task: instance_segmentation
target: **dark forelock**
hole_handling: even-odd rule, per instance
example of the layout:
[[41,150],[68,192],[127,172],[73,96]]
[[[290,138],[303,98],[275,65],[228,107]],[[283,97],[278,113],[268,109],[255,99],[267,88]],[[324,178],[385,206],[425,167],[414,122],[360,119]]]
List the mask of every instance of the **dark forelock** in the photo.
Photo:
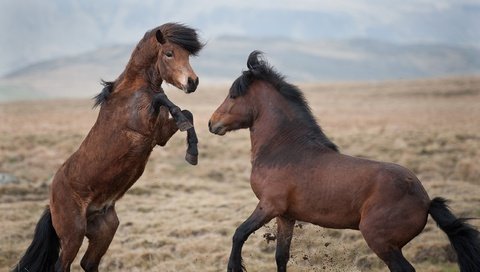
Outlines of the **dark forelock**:
[[186,50],[192,55],[197,55],[200,50],[204,47],[204,43],[200,41],[196,30],[185,25],[180,23],[167,23],[157,28],[160,29],[165,39],[169,42],[176,44],[180,46]]

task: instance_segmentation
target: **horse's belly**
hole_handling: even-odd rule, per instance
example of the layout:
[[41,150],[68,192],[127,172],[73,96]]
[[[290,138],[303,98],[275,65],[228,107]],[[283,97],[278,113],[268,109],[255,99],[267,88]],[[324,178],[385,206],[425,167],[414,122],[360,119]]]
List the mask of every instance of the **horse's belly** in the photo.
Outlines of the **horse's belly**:
[[288,213],[294,218],[300,221],[308,222],[319,226],[328,228],[345,229],[358,229],[359,224],[360,220],[360,214],[353,212],[343,212],[327,211],[323,209],[319,209],[315,210],[306,210],[299,212],[293,211]]
[[121,198],[132,185],[140,178],[144,171],[148,158],[149,152],[141,156],[132,156],[126,155],[121,158],[100,162],[90,166],[89,171],[85,171],[81,179],[82,181],[75,184],[74,188],[87,202],[89,212],[101,211],[108,207],[113,206],[116,201]]
[[322,217],[314,218],[312,221],[313,224],[327,228],[344,229],[359,229],[359,225],[360,219],[353,216],[351,217],[346,217],[326,216],[320,216]]
[[318,190],[310,188],[310,190],[297,190],[298,196],[290,201],[289,212],[298,220],[309,222],[323,227],[334,228],[343,228],[358,229],[360,219],[361,205],[346,193],[342,193],[335,191],[330,191],[324,188],[323,190]]
[[121,170],[111,175],[109,179],[103,181],[103,186],[105,189],[104,191],[110,195],[117,196],[113,198],[116,200],[122,196],[136,181],[140,178],[144,171],[146,163],[146,160],[135,163],[127,163],[122,166]]

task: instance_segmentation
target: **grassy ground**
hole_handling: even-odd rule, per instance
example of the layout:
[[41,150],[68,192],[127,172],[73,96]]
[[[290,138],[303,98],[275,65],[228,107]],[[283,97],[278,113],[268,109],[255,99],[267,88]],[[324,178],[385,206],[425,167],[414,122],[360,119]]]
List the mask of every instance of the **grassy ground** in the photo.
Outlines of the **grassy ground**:
[[[203,86],[195,93],[187,96],[175,90],[169,90],[169,97],[182,107],[190,109],[196,117],[195,123],[200,139],[200,151],[199,166],[193,167],[183,161],[185,149],[184,134],[178,133],[164,148],[156,147],[143,176],[116,205],[121,224],[101,266],[102,271],[225,271],[234,230],[253,210],[257,201],[249,186],[250,159],[249,155],[250,145],[248,131],[240,131],[220,137],[208,133],[207,123],[211,114],[227,95],[227,86]],[[326,133],[347,154],[394,162],[407,166],[420,177],[430,196],[443,196],[452,200],[451,205],[457,215],[480,218],[480,77],[437,80],[405,81],[381,83],[302,85],[303,89],[315,114]],[[31,241],[34,227],[48,201],[49,180],[66,158],[77,148],[95,120],[98,110],[91,110],[92,100],[64,101],[20,102],[0,104],[0,172],[14,174],[21,182],[0,186],[0,271],[6,271],[15,263]],[[295,228],[289,271],[386,271],[385,267],[370,251],[357,231],[325,229],[299,221]],[[405,247],[405,254],[419,271],[458,271],[447,238],[430,220],[422,234]],[[248,271],[275,271],[274,253],[275,243],[266,241],[263,234],[276,232],[275,223],[271,222],[252,235],[242,251]],[[85,248],[85,242],[73,266],[73,271],[80,271],[79,261]],[[480,228],[480,220],[471,222]]]

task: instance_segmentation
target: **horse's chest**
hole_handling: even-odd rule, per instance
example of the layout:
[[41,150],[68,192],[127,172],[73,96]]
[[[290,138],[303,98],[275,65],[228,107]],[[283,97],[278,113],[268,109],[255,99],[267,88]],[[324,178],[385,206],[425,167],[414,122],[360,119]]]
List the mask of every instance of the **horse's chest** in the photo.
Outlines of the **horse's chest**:
[[269,191],[280,189],[274,185],[282,181],[280,177],[281,176],[279,172],[271,169],[267,169],[260,167],[253,167],[251,177],[250,179],[251,187],[253,191],[257,197],[259,199]]
[[159,110],[158,117],[157,115],[154,124],[158,131],[158,128],[164,127],[164,126],[168,121],[169,117],[169,113],[168,109],[164,107],[160,107]]

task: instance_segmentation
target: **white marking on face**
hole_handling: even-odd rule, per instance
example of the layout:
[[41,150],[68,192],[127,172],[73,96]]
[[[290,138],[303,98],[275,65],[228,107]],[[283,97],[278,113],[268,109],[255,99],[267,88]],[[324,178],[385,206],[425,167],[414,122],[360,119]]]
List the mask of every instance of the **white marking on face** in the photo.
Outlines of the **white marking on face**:
[[184,70],[186,69],[182,69],[182,73],[179,78],[178,81],[181,86],[179,86],[181,90],[183,90],[186,94],[188,90],[188,75],[187,71]]

